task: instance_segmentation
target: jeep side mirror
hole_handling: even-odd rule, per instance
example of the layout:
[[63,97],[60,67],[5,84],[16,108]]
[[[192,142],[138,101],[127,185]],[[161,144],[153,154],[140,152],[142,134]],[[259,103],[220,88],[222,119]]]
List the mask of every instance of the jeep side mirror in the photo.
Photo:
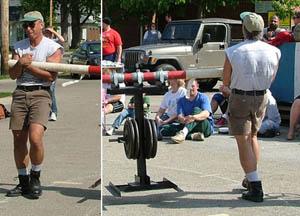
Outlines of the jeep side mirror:
[[211,34],[207,33],[206,33],[203,35],[202,44],[208,43],[207,42],[211,41]]
[[205,44],[210,41],[211,41],[211,35],[209,33],[205,33],[203,36],[202,41],[199,40],[198,47],[198,49],[200,49],[204,46],[202,45]]

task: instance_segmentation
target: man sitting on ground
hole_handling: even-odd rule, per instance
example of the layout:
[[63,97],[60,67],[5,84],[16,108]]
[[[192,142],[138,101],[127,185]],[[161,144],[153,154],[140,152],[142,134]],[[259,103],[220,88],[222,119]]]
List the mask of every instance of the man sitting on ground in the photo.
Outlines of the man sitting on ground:
[[220,107],[222,114],[221,118],[217,120],[216,124],[215,122],[215,127],[222,127],[227,125],[227,117],[228,99],[230,94],[230,90],[225,89],[223,85],[221,85],[219,89],[220,89],[221,93],[217,93],[213,95],[211,102],[212,113],[214,114],[217,110],[219,106]]
[[170,138],[173,142],[178,144],[183,142],[185,139],[189,139],[194,140],[203,141],[205,137],[209,137],[213,132],[213,124],[212,113],[208,97],[205,94],[198,92],[199,86],[197,81],[193,79],[188,82],[187,91],[190,97],[183,97],[179,99],[177,106],[178,121],[180,122],[180,126],[181,130],[174,136]]

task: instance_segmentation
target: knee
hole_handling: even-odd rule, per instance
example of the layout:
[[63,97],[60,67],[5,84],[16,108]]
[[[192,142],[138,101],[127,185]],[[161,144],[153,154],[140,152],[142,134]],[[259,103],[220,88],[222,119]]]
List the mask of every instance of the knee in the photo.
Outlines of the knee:
[[192,114],[194,114],[192,115],[198,114],[202,112],[202,109],[198,107],[195,107],[193,110]]
[[42,135],[38,133],[33,133],[35,134],[31,134],[30,133],[29,140],[31,147],[37,147],[37,148],[42,145]]

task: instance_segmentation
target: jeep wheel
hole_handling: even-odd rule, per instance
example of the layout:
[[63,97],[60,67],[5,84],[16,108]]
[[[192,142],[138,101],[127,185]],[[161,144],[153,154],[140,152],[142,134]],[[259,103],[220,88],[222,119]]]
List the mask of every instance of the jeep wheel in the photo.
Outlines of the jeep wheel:
[[198,80],[199,85],[199,89],[202,91],[211,91],[217,83],[218,81],[218,79],[201,79],[203,80]]

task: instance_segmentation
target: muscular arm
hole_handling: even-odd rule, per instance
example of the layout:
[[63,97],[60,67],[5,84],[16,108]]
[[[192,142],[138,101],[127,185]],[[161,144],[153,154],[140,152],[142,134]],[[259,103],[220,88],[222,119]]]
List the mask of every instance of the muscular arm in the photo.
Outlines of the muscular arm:
[[120,46],[117,46],[116,51],[116,60],[117,62],[121,62],[122,49],[122,45],[118,45]]
[[223,77],[223,84],[224,86],[229,87],[231,80],[232,68],[231,63],[230,63],[228,58],[226,54],[225,63],[224,61]]
[[[36,67],[32,65],[29,65],[27,68],[29,72],[30,73],[35,76],[43,79],[49,81],[53,81],[56,79],[57,73],[58,72],[53,72],[41,69]],[[55,53],[47,58],[47,62],[51,62],[58,63],[61,61],[62,55],[61,49],[58,49]]]
[[108,99],[108,103],[112,103],[115,102],[120,101],[121,97],[121,95],[110,95],[112,96]]
[[23,69],[23,67],[19,60],[20,59],[19,55],[14,52],[13,53],[13,58],[14,60],[18,60],[17,62],[13,67],[9,68],[9,74],[10,78],[14,80],[18,78],[22,75]]
[[193,115],[194,122],[195,121],[201,121],[207,119],[210,115],[210,113],[206,110],[204,110],[198,114]]

